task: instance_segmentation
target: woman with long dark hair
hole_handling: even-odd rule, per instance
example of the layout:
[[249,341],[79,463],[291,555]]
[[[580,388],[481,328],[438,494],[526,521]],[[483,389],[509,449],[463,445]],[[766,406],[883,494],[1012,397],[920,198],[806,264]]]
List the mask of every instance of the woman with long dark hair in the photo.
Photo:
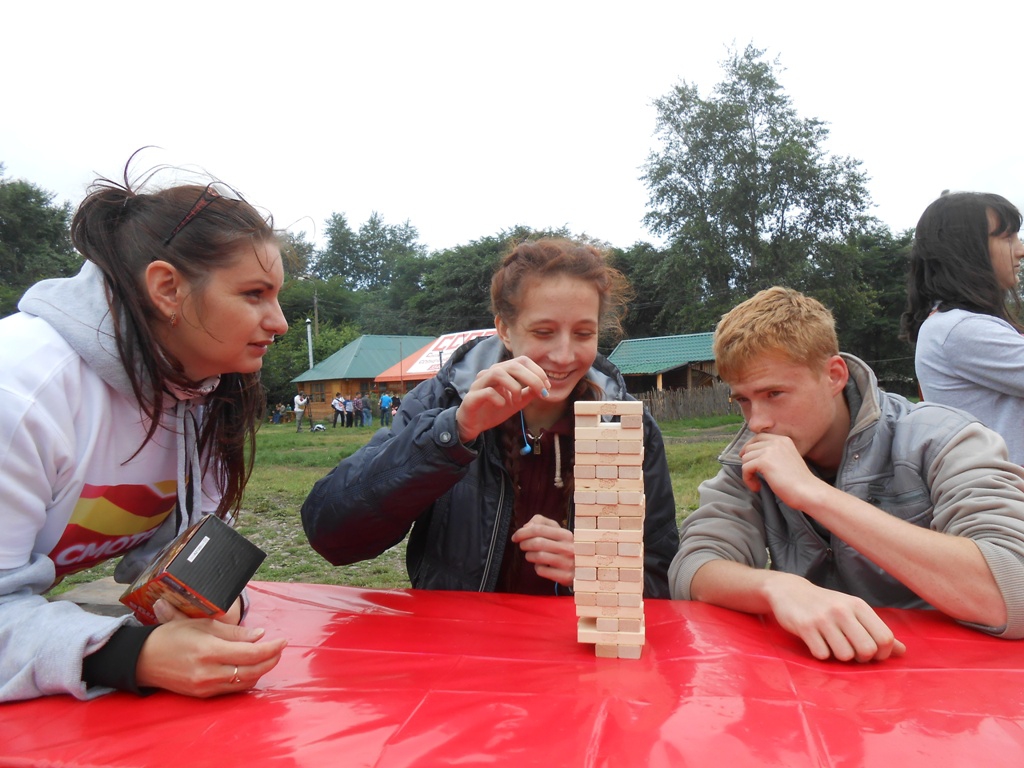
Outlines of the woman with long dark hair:
[[144,191],[154,174],[133,185],[126,166],[123,182],[98,179],[78,208],[71,225],[72,242],[86,260],[77,277],[39,282],[23,296],[17,313],[0,321],[0,477],[4,486],[0,570],[0,702],[65,692],[84,699],[112,689],[139,690],[158,688],[204,697],[248,689],[279,660],[284,640],[258,642],[263,631],[239,626],[243,606],[238,602],[221,620],[187,619],[161,600],[156,607],[161,624],[145,628],[129,617],[94,616],[68,602],[48,602],[43,594],[64,576],[121,555],[114,578],[128,584],[169,540],[208,513],[231,521],[252,468],[254,436],[267,402],[258,376],[266,350],[288,328],[277,300],[283,277],[278,240],[271,224],[227,186],[216,183]]
[[1019,235],[1022,219],[1018,209],[1000,195],[962,192],[943,195],[926,208],[916,228],[910,259],[907,308],[902,317],[903,336],[916,345],[915,366],[924,399],[964,409],[1004,437],[1012,461],[1024,465],[1024,341],[1019,286],[1019,270],[1024,251]]

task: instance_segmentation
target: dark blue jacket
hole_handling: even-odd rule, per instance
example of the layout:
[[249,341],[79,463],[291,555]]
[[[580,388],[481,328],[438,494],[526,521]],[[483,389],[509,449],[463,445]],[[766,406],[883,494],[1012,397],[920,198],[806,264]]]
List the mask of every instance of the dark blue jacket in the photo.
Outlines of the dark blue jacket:
[[[513,517],[513,491],[502,457],[500,429],[487,430],[470,447],[460,443],[454,414],[478,373],[504,358],[504,348],[497,335],[471,341],[458,350],[435,377],[418,385],[403,401],[391,429],[380,429],[366,446],[342,462],[315,485],[302,507],[303,525],[313,548],[336,566],[371,559],[400,542],[412,528],[406,555],[411,586],[425,589],[495,591]],[[667,569],[678,548],[675,506],[661,433],[652,417],[644,412],[646,517],[645,522],[645,597],[668,597]],[[606,399],[630,399],[619,371],[600,355],[587,377],[604,391]]]

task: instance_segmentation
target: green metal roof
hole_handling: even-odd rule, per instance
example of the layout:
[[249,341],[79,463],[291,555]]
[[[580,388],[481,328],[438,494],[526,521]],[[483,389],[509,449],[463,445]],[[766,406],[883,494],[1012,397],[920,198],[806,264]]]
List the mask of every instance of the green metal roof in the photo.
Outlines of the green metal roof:
[[413,353],[435,340],[433,336],[364,335],[290,381],[294,383],[317,381],[357,379],[372,379],[404,357]]
[[713,360],[712,346],[713,332],[704,333],[622,340],[607,358],[617,366],[624,375],[637,374],[653,375],[663,373],[693,363]]

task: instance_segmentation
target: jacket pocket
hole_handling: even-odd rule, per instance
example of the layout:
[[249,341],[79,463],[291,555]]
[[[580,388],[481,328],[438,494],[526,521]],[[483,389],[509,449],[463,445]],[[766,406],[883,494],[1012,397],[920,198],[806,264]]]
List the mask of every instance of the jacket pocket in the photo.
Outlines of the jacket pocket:
[[929,527],[933,505],[929,494],[925,488],[916,488],[900,492],[895,492],[883,486],[869,486],[867,502],[898,518],[922,527]]

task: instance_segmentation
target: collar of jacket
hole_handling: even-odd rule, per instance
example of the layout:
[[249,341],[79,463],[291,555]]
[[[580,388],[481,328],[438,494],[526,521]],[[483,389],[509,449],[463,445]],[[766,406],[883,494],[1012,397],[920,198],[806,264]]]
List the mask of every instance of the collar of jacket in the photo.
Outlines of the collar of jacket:
[[[449,359],[438,375],[443,384],[454,389],[460,399],[464,399],[478,372],[484,370],[506,358],[507,352],[500,338],[496,334],[471,340],[458,349]],[[586,378],[595,384],[605,393],[604,399],[613,400],[625,399],[628,395],[625,382],[618,369],[599,353]]]

